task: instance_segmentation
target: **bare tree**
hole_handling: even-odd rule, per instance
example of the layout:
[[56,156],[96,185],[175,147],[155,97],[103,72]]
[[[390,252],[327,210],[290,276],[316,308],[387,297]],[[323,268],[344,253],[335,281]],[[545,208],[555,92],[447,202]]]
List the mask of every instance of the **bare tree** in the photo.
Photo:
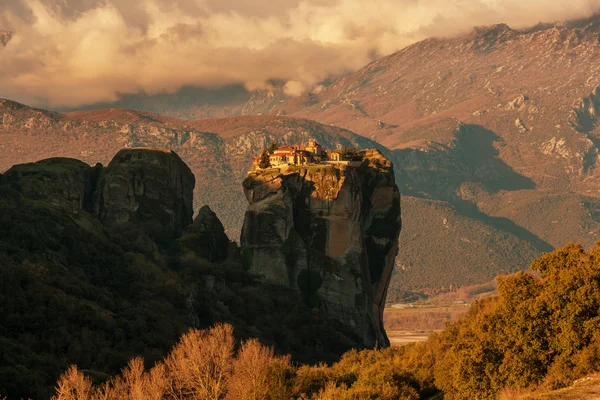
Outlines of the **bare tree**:
[[227,388],[227,384],[231,374],[234,344],[233,329],[230,325],[219,324],[209,330],[192,330],[183,336],[167,358],[165,364],[171,381],[167,391],[173,398],[179,399],[218,400],[224,398]]
[[62,374],[57,383],[56,390],[56,395],[51,398],[51,400],[92,400],[94,391],[91,379],[78,370],[76,366],[73,365],[68,368],[66,372]]
[[233,364],[233,374],[229,385],[229,389],[227,399],[236,400],[264,400],[268,394],[267,369],[274,359],[273,349],[262,345],[255,338],[244,343],[240,349],[236,358]]

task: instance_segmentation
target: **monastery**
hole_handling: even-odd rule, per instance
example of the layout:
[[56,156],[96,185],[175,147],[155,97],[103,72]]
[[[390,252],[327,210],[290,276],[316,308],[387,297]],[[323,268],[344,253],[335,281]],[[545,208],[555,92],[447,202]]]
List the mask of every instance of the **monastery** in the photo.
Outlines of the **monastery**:
[[[291,165],[324,164],[333,164],[348,165],[352,163],[352,159],[353,153],[345,153],[340,150],[325,150],[316,140],[311,139],[306,146],[299,145],[283,146],[276,148],[269,156],[269,167],[279,167]],[[252,170],[262,169],[260,165],[261,161],[261,155],[253,159]]]

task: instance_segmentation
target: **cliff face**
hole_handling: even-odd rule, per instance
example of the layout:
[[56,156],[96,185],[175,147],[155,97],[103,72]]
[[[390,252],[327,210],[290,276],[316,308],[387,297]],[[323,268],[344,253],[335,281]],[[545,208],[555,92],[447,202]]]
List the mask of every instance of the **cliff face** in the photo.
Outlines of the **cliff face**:
[[249,204],[242,231],[241,244],[244,258],[249,270],[271,283],[290,287],[300,292],[307,303],[319,308],[330,318],[352,328],[365,346],[390,345],[381,321],[388,286],[398,248],[397,244],[401,226],[400,197],[391,163],[376,150],[362,151],[363,161],[362,166],[347,166],[319,165],[266,170],[250,174],[243,184]]
[[160,149],[126,149],[120,151],[113,159],[103,173],[98,184],[94,205],[94,214],[107,225],[112,225],[126,222],[141,223],[154,223],[153,229],[169,238],[180,237],[184,228],[192,223],[193,209],[193,191],[195,184],[195,178],[188,166],[172,151]]
[[172,239],[181,236],[184,228],[192,223],[193,210],[192,206],[195,181],[194,176],[185,163],[173,152],[167,150],[138,148],[122,150],[113,159],[106,168],[99,164],[93,167],[81,161],[68,158],[51,158],[34,163],[17,165],[8,170],[2,177],[3,181],[7,182],[26,198],[44,202],[63,209],[81,226],[96,233],[102,233],[102,225],[109,226],[129,222],[139,225],[155,234]]

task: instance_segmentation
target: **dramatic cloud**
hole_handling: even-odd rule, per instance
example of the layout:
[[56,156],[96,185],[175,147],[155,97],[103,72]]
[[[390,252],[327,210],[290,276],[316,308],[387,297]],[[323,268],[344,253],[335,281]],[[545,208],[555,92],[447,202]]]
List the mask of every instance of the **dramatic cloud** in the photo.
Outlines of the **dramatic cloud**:
[[581,18],[599,11],[598,0],[389,0],[254,0],[250,2],[243,0],[8,0],[0,3],[0,29],[17,32],[0,52],[0,96],[34,104],[53,106],[75,106],[94,102],[115,100],[120,93],[173,91],[184,85],[216,86],[231,83],[243,83],[250,89],[266,86],[269,80],[286,81],[285,92],[296,96],[326,78],[360,68],[374,57],[391,53],[414,42],[433,35],[454,35],[476,26],[504,22],[518,28],[539,22]]

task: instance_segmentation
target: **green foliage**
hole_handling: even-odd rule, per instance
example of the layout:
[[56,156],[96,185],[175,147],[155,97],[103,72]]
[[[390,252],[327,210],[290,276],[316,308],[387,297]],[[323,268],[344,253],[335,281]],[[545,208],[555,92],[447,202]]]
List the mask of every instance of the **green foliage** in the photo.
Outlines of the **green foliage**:
[[492,398],[504,387],[523,388],[542,383],[552,387],[566,385],[587,372],[597,371],[600,367],[598,338],[600,334],[600,247],[586,254],[580,245],[570,245],[541,257],[531,265],[531,270],[540,273],[541,277],[522,272],[499,279],[499,296],[477,303],[465,318],[446,329],[439,338],[443,350],[439,355],[439,362],[435,369],[436,386],[443,390],[448,398],[462,399],[468,394],[474,398]]
[[279,146],[278,145],[277,143],[273,142],[267,147],[266,152],[267,150],[268,154],[273,154],[275,150],[277,150]]

